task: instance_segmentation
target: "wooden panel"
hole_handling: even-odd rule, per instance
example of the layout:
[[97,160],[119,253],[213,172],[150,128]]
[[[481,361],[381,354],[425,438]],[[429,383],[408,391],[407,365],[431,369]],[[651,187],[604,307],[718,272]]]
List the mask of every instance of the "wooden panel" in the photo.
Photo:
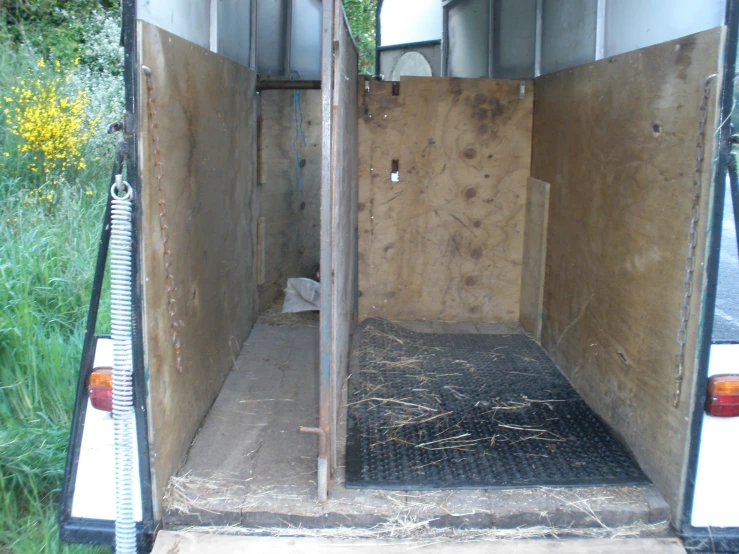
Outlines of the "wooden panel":
[[[357,208],[357,166],[358,162],[357,107],[357,81],[358,61],[356,48],[347,26],[342,3],[336,0],[334,20],[334,62],[332,98],[331,172],[332,196],[331,275],[324,274],[324,278],[330,278],[332,283],[331,300],[331,424],[334,431],[338,428],[341,389],[347,374],[354,309],[355,287]],[[338,460],[336,433],[331,435],[332,465]]]
[[[265,284],[259,288],[261,309],[267,309],[284,288],[289,277],[314,277],[314,268],[319,264],[320,250],[320,172],[321,150],[321,91],[305,90],[297,91],[268,90],[260,93],[260,103],[262,123],[262,178],[259,189],[259,215],[265,218]],[[302,190],[298,181],[297,165],[301,165],[300,170]],[[296,147],[299,155],[296,161]]]
[[539,341],[541,337],[543,295],[549,203],[549,184],[529,177],[527,187],[525,221],[523,263],[521,289],[521,297],[520,322],[523,328]]
[[149,421],[156,511],[169,478],[184,460],[190,442],[220,388],[255,320],[257,304],[255,257],[256,240],[255,163],[256,146],[255,73],[250,70],[144,22],[139,22],[139,62],[151,68],[156,100],[156,113],[159,129],[173,274],[176,285],[177,319],[180,323],[182,374],[177,373],[171,337],[156,194],[157,180],[147,101],[149,97],[144,77],[139,78],[139,151],[142,188],[142,254],[144,274],[144,329],[146,362],[149,379]]
[[677,539],[585,539],[549,540],[498,540],[497,546],[494,540],[478,541],[464,541],[438,540],[438,544],[429,544],[429,539],[422,539],[400,543],[374,541],[368,544],[368,540],[348,540],[325,538],[240,537],[180,531],[159,531],[152,554],[169,554],[173,552],[180,554],[239,554],[245,552],[269,552],[273,554],[291,554],[295,552],[306,554],[352,554],[365,551],[380,552],[384,554],[405,554],[418,548],[425,554],[524,554],[624,554],[685,554],[685,550]]
[[[397,96],[393,96],[393,84],[361,79],[359,96],[360,159],[359,238],[359,318],[377,316],[395,320],[426,320],[492,322],[518,321],[523,247],[524,206],[530,167],[533,85],[528,81],[521,99],[519,82],[481,79],[402,78]],[[397,159],[399,182],[391,180],[392,161]]]
[[[722,29],[716,29],[536,79],[532,176],[551,183],[542,344],[596,412],[622,436],[647,474],[652,478],[677,516],[686,460],[695,365],[694,360],[703,273],[701,262],[696,267],[682,401],[674,409],[676,336],[679,327],[692,196],[698,114],[705,78],[717,72]],[[703,260],[706,231],[706,211],[711,189],[712,134],[716,127],[716,78],[713,82],[708,121],[696,260]]]

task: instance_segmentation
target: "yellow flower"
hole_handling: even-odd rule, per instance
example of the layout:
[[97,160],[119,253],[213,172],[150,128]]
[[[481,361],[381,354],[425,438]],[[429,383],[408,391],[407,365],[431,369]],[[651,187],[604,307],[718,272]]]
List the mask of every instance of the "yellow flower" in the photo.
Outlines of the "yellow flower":
[[78,57],[76,57],[74,61],[74,65],[77,66],[79,64],[80,58]]
[[9,152],[5,152],[3,153],[4,157],[8,157],[10,156]]
[[44,60],[41,58],[41,60],[40,58],[37,65],[42,68],[46,67]]
[[[99,117],[91,117],[85,113],[90,101],[86,91],[81,91],[75,96],[66,96],[62,88],[62,77],[51,79],[36,79],[27,84],[21,79],[21,87],[12,87],[13,95],[5,98],[6,102],[16,102],[12,111],[5,108],[7,130],[22,139],[17,146],[19,152],[31,154],[33,160],[43,160],[38,168],[34,162],[26,163],[27,168],[34,173],[42,170],[44,175],[57,177],[61,173],[73,167],[79,170],[86,168],[82,153],[82,149],[92,136],[99,121]],[[52,179],[52,185],[56,184],[56,179]]]
[[90,190],[88,190],[84,193],[88,196],[93,196],[93,192]]

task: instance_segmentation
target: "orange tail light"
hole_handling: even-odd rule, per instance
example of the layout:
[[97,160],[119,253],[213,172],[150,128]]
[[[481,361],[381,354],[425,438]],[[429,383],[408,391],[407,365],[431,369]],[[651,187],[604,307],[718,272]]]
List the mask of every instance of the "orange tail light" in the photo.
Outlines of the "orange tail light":
[[105,411],[112,412],[112,382],[113,378],[111,369],[96,369],[90,374],[88,391],[91,402],[94,408]]
[[716,375],[709,378],[707,393],[706,412],[715,417],[735,417],[739,416],[739,374],[732,374],[730,375]]

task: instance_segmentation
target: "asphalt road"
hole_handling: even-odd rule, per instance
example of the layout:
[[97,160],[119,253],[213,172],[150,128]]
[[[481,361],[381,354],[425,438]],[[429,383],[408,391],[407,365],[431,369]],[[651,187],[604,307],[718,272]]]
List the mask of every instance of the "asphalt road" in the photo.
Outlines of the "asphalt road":
[[713,336],[713,341],[739,341],[739,261],[732,201],[729,192],[729,185],[727,179],[727,191],[725,202],[719,270],[718,286]]

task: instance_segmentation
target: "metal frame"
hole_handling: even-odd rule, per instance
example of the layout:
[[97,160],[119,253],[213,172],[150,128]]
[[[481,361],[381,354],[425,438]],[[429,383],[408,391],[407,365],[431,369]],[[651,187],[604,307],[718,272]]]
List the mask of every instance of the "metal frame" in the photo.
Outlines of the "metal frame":
[[[378,0],[375,15],[375,40],[376,48],[375,65],[375,69],[374,73],[379,75],[380,69],[380,48],[382,48],[381,43],[381,28],[380,17],[383,4],[385,0]],[[445,29],[443,29],[442,34],[443,36],[445,33]],[[442,61],[442,66],[444,65]]]
[[389,51],[401,49],[407,49],[418,48],[428,46],[434,46],[442,44],[441,38],[436,40],[432,40],[415,42],[398,44],[376,47],[376,50],[379,52]]
[[534,78],[541,76],[542,37],[543,35],[543,0],[536,0],[536,11],[535,34],[535,51],[534,74]]
[[[728,172],[730,184],[730,191],[732,199],[732,203],[734,212],[735,226],[738,231],[739,231],[739,175],[737,167],[736,158],[730,154],[728,161]],[[737,234],[737,246],[739,251],[739,232]],[[732,143],[735,143],[733,136],[732,138]]]
[[594,59],[597,60],[602,59],[605,55],[605,40],[606,18],[606,4],[607,0],[597,0],[595,40],[595,46]]
[[448,53],[449,49],[448,40],[448,10],[445,5],[442,8],[442,35],[440,51],[441,64],[440,73],[442,77],[448,77]]
[[219,0],[210,0],[209,40],[209,47],[211,51],[217,53],[218,51],[218,4]]
[[495,8],[496,0],[488,0],[488,7],[489,12],[488,23],[488,78],[493,78],[494,72],[494,50]]
[[[281,75],[274,75],[269,79],[272,83],[278,80],[293,80],[293,71],[290,67],[291,63],[292,17],[294,10],[294,4],[296,0],[278,0],[284,4],[285,10],[285,22],[283,30],[284,34],[284,43],[285,51],[283,59],[283,71]],[[250,67],[258,72],[256,57],[257,16],[257,0],[251,0],[251,10],[252,8],[251,18],[252,24],[251,31]],[[300,75],[297,80],[301,80]],[[377,12],[379,15],[379,7]]]
[[249,67],[256,71],[256,60],[257,16],[257,0],[251,0],[250,8],[251,12],[250,17],[250,40],[249,63]]
[[322,501],[327,499],[332,464],[330,459],[331,407],[330,397],[331,383],[332,305],[331,307],[332,293],[330,269],[332,265],[332,189],[331,154],[332,150],[333,54],[334,30],[334,3],[340,0],[322,0],[322,50],[321,54],[322,108],[322,146],[320,206],[320,266],[330,273],[321,278],[321,303],[319,327],[319,428],[307,431],[319,435],[318,482],[318,499]]
[[380,54],[383,52],[389,52],[397,50],[410,50],[423,47],[427,47],[440,46],[441,55],[443,55],[442,39],[438,39],[436,40],[421,41],[415,42],[398,44],[376,47],[376,73],[381,75],[381,58]]
[[[463,0],[442,0],[442,35],[440,52],[441,60],[441,77],[449,77],[449,69],[448,65],[449,49],[448,37],[449,9]],[[493,75],[493,35],[494,11],[494,4],[495,0],[488,0],[489,6],[488,37],[488,79]],[[379,8],[378,13],[377,24],[379,33]],[[379,69],[379,55],[378,53],[377,64]]]
[[727,29],[723,59],[723,80],[720,84],[720,121],[724,123],[718,131],[718,156],[714,184],[712,211],[709,215],[711,232],[706,267],[707,287],[701,312],[701,326],[697,357],[697,375],[690,433],[690,440],[685,488],[680,509],[681,514],[676,526],[681,537],[689,549],[735,552],[739,551],[739,528],[715,528],[694,527],[691,523],[699,451],[704,413],[704,404],[702,400],[706,394],[715,311],[726,179],[727,171],[731,166],[730,162],[732,142],[730,125],[725,124],[732,110],[739,29],[739,0],[727,0],[725,22]]
[[291,47],[292,39],[291,35],[292,31],[292,17],[294,4],[295,0],[283,0],[285,3],[285,18],[284,41],[285,51],[284,62],[284,76],[290,79],[292,75],[291,64]]
[[[148,437],[146,379],[143,354],[141,277],[140,272],[140,252],[141,188],[138,175],[138,162],[136,152],[136,105],[138,85],[138,74],[136,20],[136,0],[122,0],[123,19],[122,38],[124,53],[125,109],[123,130],[124,134],[123,147],[118,148],[111,179],[126,165],[126,177],[134,192],[132,272],[134,287],[132,292],[133,326],[133,369],[134,399],[139,458],[139,472],[142,507],[142,521],[137,524],[137,535],[140,548],[149,548],[158,525],[154,519]],[[66,542],[114,545],[114,521],[71,517],[71,511],[87,403],[87,370],[93,363],[95,340],[94,334],[102,289],[110,235],[110,199],[108,199],[104,217],[89,310],[71,429],[59,516],[60,536]]]

